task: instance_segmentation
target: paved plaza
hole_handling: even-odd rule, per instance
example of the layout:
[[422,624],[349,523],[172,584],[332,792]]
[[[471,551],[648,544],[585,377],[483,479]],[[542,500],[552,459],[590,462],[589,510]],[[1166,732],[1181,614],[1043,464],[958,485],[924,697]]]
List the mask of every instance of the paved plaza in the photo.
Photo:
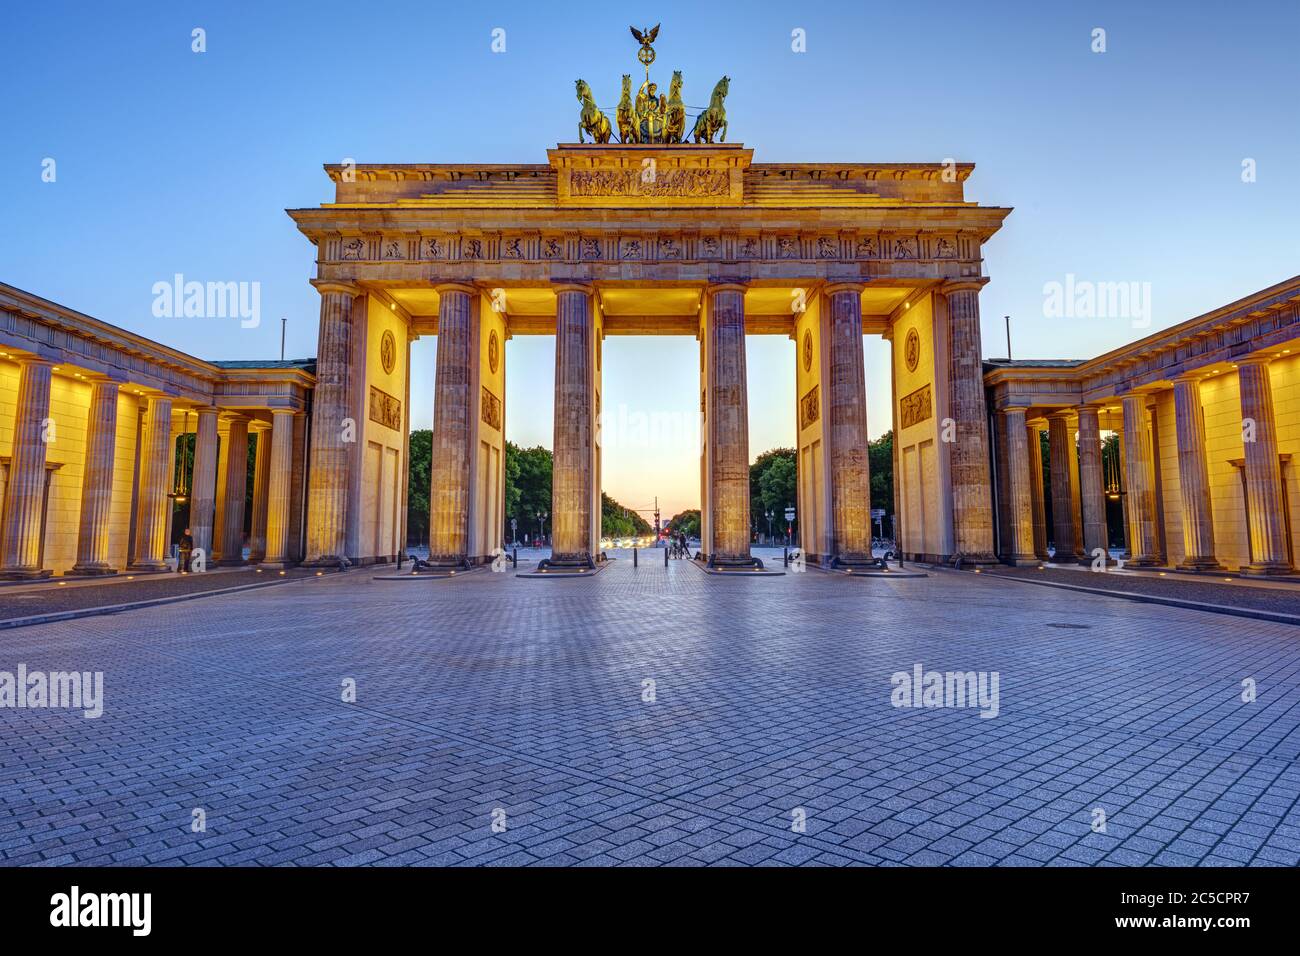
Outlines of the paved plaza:
[[[482,571],[452,580],[378,581],[366,570],[287,581],[280,586],[5,632],[0,669],[103,671],[105,713],[95,720],[69,710],[0,708],[0,856],[7,864],[824,865],[1292,865],[1300,863],[1300,631],[1291,626],[1072,592],[983,575],[940,571],[920,579],[849,579],[818,572],[726,580],[644,551],[637,569],[626,554],[593,579],[541,581]],[[891,705],[891,674],[924,670],[998,672],[1001,701],[993,719],[973,707],[902,708]],[[1253,680],[1258,699],[1242,702],[1245,679]],[[343,700],[346,681],[355,680],[356,702]]]

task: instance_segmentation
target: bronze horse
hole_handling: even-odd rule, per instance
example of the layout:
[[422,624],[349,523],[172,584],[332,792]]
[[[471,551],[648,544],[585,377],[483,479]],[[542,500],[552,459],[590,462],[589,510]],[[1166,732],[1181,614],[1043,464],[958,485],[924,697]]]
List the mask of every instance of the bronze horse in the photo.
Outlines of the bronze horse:
[[597,107],[589,86],[583,79],[577,79],[576,84],[577,98],[583,106],[580,117],[578,142],[583,144],[583,132],[590,134],[594,142],[604,144],[609,142],[612,134],[610,121]]
[[725,76],[714,86],[709,107],[698,116],[691,133],[694,143],[706,142],[710,144],[714,142],[714,135],[718,135],[718,142],[725,143],[725,135],[727,127],[726,115],[723,103],[729,89],[729,77]]

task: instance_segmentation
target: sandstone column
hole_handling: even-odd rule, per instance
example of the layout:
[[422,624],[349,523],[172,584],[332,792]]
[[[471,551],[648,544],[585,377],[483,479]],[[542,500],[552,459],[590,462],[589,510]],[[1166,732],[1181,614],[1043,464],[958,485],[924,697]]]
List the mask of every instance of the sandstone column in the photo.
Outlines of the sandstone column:
[[140,447],[138,502],[136,525],[136,552],[130,568],[140,572],[162,571],[166,569],[171,502],[168,490],[175,462],[174,447],[171,431],[171,398],[152,396],[148,398]]
[[213,539],[218,463],[218,411],[214,406],[197,409],[197,419],[193,473],[190,503],[190,527],[195,549],[202,549],[207,563],[213,560]]
[[1078,406],[1078,454],[1083,553],[1080,557],[1081,562],[1092,563],[1095,550],[1100,549],[1107,564],[1111,561],[1109,557],[1099,415],[1099,407],[1091,405]]
[[349,439],[356,441],[363,423],[353,421],[349,429],[349,388],[352,378],[351,315],[354,298],[360,290],[350,283],[316,279],[314,283],[322,298],[311,433],[307,527],[307,565],[333,566],[345,561],[345,536],[349,479]]
[[93,382],[88,416],[79,528],[77,560],[71,573],[89,575],[116,573],[109,563],[110,520],[116,445],[117,412],[119,385],[114,381],[99,380]]
[[1041,427],[1035,422],[1026,424],[1026,442],[1028,447],[1033,528],[1033,553],[1040,560],[1048,560],[1045,502],[1045,493],[1041,444]]
[[1074,428],[1070,412],[1058,411],[1048,416],[1049,428],[1050,475],[1055,553],[1052,559],[1054,563],[1072,562],[1080,558],[1075,516],[1078,503],[1078,481],[1075,469]]
[[259,426],[256,431],[256,439],[252,505],[253,509],[250,538],[250,562],[259,563],[265,559],[267,548],[268,500],[270,469],[270,451],[271,433],[270,428]]
[[[1025,418],[1027,409],[1023,407],[1003,408],[1004,424],[1007,445],[1006,466],[1007,499],[1009,510],[1007,525],[1011,540],[1005,543],[1003,559],[1010,564],[1028,564],[1035,562],[1034,543],[1033,500],[1031,485],[1033,470],[1030,459],[1035,447],[1031,448]],[[1041,460],[1038,467],[1041,473]]]
[[1213,570],[1221,567],[1215,556],[1215,545],[1208,470],[1206,459],[1206,441],[1199,382],[1195,377],[1184,375],[1174,380],[1175,418],[1185,557],[1181,567],[1191,570]]
[[1241,569],[1243,574],[1272,574],[1287,573],[1291,571],[1283,509],[1285,500],[1278,452],[1276,423],[1272,398],[1268,358],[1251,358],[1238,361],[1238,368],[1248,506],[1251,564]]
[[0,576],[13,579],[44,577],[51,573],[40,568],[40,559],[46,473],[47,439],[50,415],[51,363],[42,359],[20,359],[20,378],[15,414],[11,461],[8,482],[5,488],[3,540],[0,558]]
[[983,375],[978,293],[983,280],[950,282],[941,289],[947,301],[950,369],[948,414],[955,424],[956,438],[950,449],[950,468],[952,487],[955,548],[968,564],[997,563],[993,551],[993,529],[987,419]]
[[1129,394],[1122,397],[1124,432],[1124,478],[1128,511],[1129,563],[1138,566],[1150,566],[1158,564],[1154,490],[1153,451],[1148,419],[1147,398],[1144,394]]
[[259,435],[259,442],[269,438],[268,461],[268,486],[266,498],[266,545],[264,567],[281,568],[290,565],[290,531],[292,520],[293,445],[295,412],[290,409],[272,409],[272,429]]
[[441,565],[463,565],[469,556],[470,471],[475,418],[479,413],[477,398],[471,391],[474,378],[472,364],[477,355],[472,301],[478,291],[469,284],[444,284],[437,287],[439,298],[439,320],[437,340],[434,413],[433,418],[430,505],[430,562]]
[[220,564],[224,566],[238,566],[243,564],[243,533],[247,487],[248,421],[243,415],[231,419],[229,426],[229,436],[222,448],[222,468],[224,472],[224,500],[222,509],[221,546]]
[[710,490],[712,543],[704,542],[712,564],[751,565],[750,541],[749,461],[747,417],[747,377],[745,347],[744,285],[737,283],[717,283],[709,286],[710,303],[707,313],[708,361],[707,375],[712,420],[708,423],[712,486]]
[[590,564],[593,522],[600,519],[593,513],[595,464],[593,457],[593,319],[591,298],[587,286],[579,284],[556,285],[557,309],[554,421],[554,461],[552,497],[553,563]]
[[826,399],[829,429],[831,488],[834,538],[831,550],[838,561],[848,563],[869,563],[872,559],[872,528],[861,301],[862,283],[834,283],[825,289],[830,303],[830,372]]

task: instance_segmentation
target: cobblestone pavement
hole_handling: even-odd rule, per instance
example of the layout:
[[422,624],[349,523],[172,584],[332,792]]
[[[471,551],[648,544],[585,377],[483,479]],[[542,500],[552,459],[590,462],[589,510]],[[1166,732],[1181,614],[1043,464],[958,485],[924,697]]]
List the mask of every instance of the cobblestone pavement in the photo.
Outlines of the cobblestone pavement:
[[[0,708],[0,858],[10,864],[745,864],[1296,865],[1300,858],[1300,641],[1293,627],[948,572],[910,580],[851,579],[814,572],[737,580],[706,575],[689,563],[621,560],[594,578],[534,582],[485,571],[447,580],[376,581],[365,571],[5,633],[0,669],[104,671],[105,713],[95,720],[70,710]],[[999,672],[999,713],[988,720],[975,708],[897,708],[891,705],[891,674],[923,669]],[[1242,703],[1243,679],[1256,681],[1258,700]],[[344,680],[356,680],[356,702],[340,699]],[[192,833],[195,809],[205,812],[206,830]]]
[[1127,574],[1122,572],[1094,573],[1084,569],[1047,568],[997,568],[990,573],[1031,580],[1036,579],[1074,586],[1125,592],[1294,615],[1300,615],[1300,586],[1253,587],[1250,583],[1228,583],[1240,580],[1231,575],[1211,575],[1168,572],[1161,578],[1151,573]]
[[[279,572],[235,569],[205,574],[179,574],[173,573],[133,575],[134,580],[128,580],[124,574],[98,582],[83,580],[71,581],[61,588],[57,580],[37,585],[12,586],[0,589],[0,621],[52,613],[85,609],[251,585],[270,584],[274,578],[280,577]],[[285,572],[285,577],[303,577],[315,572],[295,569]]]

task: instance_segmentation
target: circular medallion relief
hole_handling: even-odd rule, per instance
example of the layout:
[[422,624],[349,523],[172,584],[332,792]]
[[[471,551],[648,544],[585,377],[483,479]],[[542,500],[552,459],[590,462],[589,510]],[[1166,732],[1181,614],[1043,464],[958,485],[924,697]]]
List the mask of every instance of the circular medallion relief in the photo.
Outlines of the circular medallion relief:
[[803,365],[805,372],[810,371],[813,357],[813,343],[810,329],[806,330],[802,342],[802,355]]
[[921,345],[918,331],[914,328],[909,330],[905,339],[904,354],[906,367],[909,372],[915,372],[919,362]]
[[381,338],[380,355],[382,368],[386,374],[391,374],[394,370],[396,362],[396,342],[392,331],[385,330]]
[[488,360],[490,372],[495,375],[499,366],[500,357],[498,336],[496,330],[492,330],[490,334],[488,346]]

